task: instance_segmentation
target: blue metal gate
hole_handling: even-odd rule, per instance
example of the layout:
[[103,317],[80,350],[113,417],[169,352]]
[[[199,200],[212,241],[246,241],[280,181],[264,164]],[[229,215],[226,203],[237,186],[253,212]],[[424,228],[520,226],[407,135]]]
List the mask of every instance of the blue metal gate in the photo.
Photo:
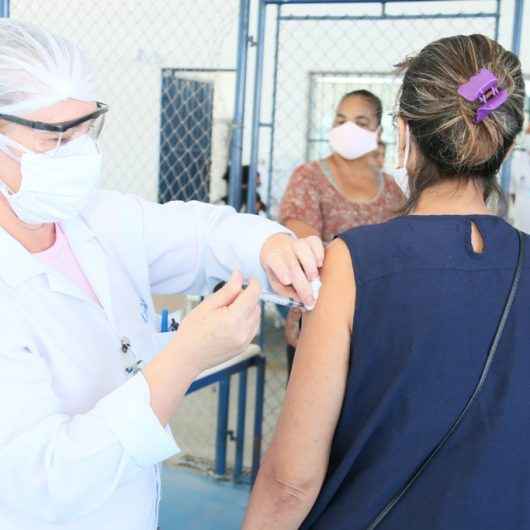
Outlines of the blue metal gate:
[[159,182],[159,202],[164,203],[171,200],[190,200],[209,201],[209,179],[212,143],[213,103],[213,83],[179,78],[172,69],[164,69],[162,75]]

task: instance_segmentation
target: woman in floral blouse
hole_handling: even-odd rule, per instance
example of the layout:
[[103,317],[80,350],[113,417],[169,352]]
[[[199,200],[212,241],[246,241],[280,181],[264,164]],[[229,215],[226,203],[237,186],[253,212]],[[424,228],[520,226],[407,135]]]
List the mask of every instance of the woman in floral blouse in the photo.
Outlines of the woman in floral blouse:
[[[358,90],[346,94],[339,103],[329,140],[333,153],[325,159],[304,164],[298,167],[292,175],[281,204],[280,213],[281,222],[296,233],[299,238],[317,234],[326,243],[330,243],[337,234],[361,225],[382,223],[396,216],[406,199],[392,177],[381,171],[377,162],[377,150],[382,116],[382,103],[378,97],[366,90]],[[301,314],[300,310],[291,310],[287,318],[286,331],[288,367],[290,373],[299,334]]]

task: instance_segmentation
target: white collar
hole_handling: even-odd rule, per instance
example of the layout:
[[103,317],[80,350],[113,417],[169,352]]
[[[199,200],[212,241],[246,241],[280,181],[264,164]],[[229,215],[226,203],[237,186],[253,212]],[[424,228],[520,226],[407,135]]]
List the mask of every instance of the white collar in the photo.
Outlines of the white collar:
[[[31,253],[17,240],[4,229],[0,226],[0,278],[12,287],[16,287],[26,282],[30,279],[41,274],[45,274],[47,270],[43,263]],[[60,225],[69,240],[86,241],[95,237],[95,235],[82,218],[78,216],[79,217],[60,223]]]

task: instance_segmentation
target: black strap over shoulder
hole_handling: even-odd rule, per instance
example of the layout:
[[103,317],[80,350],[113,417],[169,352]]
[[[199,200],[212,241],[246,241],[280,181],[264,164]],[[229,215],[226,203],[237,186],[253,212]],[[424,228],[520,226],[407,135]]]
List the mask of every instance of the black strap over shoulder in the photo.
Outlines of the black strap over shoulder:
[[525,248],[525,237],[522,232],[517,231],[519,242],[519,253],[512,283],[499,323],[484,364],[481,375],[473,392],[462,410],[450,427],[444,436],[427,457],[419,466],[403,487],[389,502],[367,528],[367,530],[373,530],[378,527],[385,518],[397,504],[406,494],[420,477],[432,461],[441,451],[458,428],[483,387],[493,361],[516,295],[520,281],[524,264]]

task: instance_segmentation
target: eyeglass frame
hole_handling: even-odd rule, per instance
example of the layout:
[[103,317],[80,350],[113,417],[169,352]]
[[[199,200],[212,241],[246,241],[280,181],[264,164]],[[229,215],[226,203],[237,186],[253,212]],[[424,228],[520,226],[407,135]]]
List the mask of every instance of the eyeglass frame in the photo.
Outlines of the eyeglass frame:
[[49,132],[64,133],[70,129],[90,120],[93,120],[108,112],[109,106],[101,102],[96,102],[97,110],[89,114],[82,117],[67,121],[54,124],[37,121],[29,120],[20,117],[7,114],[0,114],[0,119],[36,130]]

